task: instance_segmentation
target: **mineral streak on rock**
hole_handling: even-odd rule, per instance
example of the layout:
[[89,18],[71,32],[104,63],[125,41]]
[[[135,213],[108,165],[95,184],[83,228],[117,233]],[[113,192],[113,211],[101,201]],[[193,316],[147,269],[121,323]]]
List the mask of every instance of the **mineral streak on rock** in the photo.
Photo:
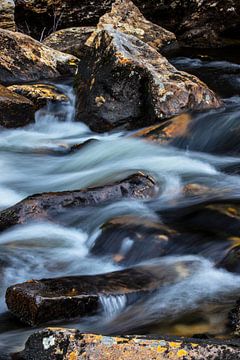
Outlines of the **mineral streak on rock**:
[[20,95],[16,94],[0,84],[0,126],[8,128],[15,128],[24,126],[34,121],[34,110],[35,112],[34,104],[29,100],[27,98]]
[[8,288],[6,294],[6,302],[10,311],[23,322],[32,325],[39,324],[53,320],[69,319],[91,314],[97,311],[100,307],[99,296],[114,296],[123,295],[128,296],[142,294],[156,290],[162,286],[180,281],[190,275],[198,263],[193,261],[183,262],[180,261],[173,264],[154,265],[144,265],[115,272],[100,275],[80,276],[75,276],[60,278],[36,280],[32,280],[21,284],[14,285]]
[[84,359],[99,360],[114,360],[118,359],[135,360],[139,359],[144,360],[154,359],[159,360],[167,359],[198,360],[208,359],[215,360],[236,360],[240,358],[240,350],[238,342],[200,340],[194,339],[171,338],[165,337],[152,338],[141,336],[113,337],[99,335],[87,334],[83,334],[76,330],[57,328],[49,328],[41,331],[37,332],[30,336],[25,345],[25,349],[17,355],[16,359],[21,360],[43,360],[47,359],[56,360],[80,360]]
[[11,226],[24,223],[35,220],[52,219],[62,211],[79,207],[93,206],[99,204],[109,201],[114,201],[126,198],[147,199],[155,196],[158,191],[158,187],[156,183],[152,178],[140,173],[138,173],[124,180],[115,183],[111,185],[107,185],[102,187],[91,188],[83,190],[70,191],[51,193],[45,193],[28,197],[19,203],[7,209],[0,212],[0,230],[3,230]]
[[0,28],[6,29],[8,30],[15,31],[15,23],[14,16],[15,4],[14,0],[0,0]]
[[87,46],[92,46],[94,42],[97,32],[103,30],[106,25],[112,25],[114,29],[127,34],[132,35],[156,49],[159,50],[163,49],[166,46],[176,42],[176,36],[169,31],[145,19],[143,15],[140,11],[134,4],[131,0],[117,0],[113,3],[111,12],[107,13],[101,17],[97,26],[97,30],[93,33],[87,41]]
[[29,85],[13,85],[8,87],[9,90],[17,94],[22,95],[32,101],[35,105],[36,109],[39,109],[45,106],[50,102],[58,103],[67,102],[69,100],[66,95],[62,94],[55,86],[46,84],[31,84]]
[[47,78],[47,79],[56,78],[62,75],[74,75],[78,61],[74,56],[62,53],[46,46],[28,36],[21,33],[0,29],[0,82],[5,84],[10,83],[15,83],[31,81]]
[[108,24],[105,29],[97,33],[92,46],[80,62],[76,79],[77,107],[78,119],[85,122],[95,131],[101,132],[110,130],[117,127],[123,127],[129,129],[135,129],[150,125],[157,121],[163,120],[188,110],[201,110],[219,107],[222,103],[209,88],[195,76],[179,71],[154,49],[137,38],[120,32]]

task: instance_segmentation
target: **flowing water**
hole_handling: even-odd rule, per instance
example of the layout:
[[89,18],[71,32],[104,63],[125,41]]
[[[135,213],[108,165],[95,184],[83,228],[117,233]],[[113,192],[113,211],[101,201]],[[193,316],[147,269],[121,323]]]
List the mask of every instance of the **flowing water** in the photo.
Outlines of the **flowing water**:
[[[66,214],[62,222],[57,224],[45,222],[28,224],[8,229],[0,234],[0,274],[1,278],[0,297],[0,351],[15,351],[21,349],[27,337],[33,330],[18,323],[7,311],[4,299],[5,290],[10,285],[32,279],[69,275],[96,274],[123,269],[125,265],[114,261],[108,256],[92,254],[91,250],[102,231],[101,225],[119,216],[131,216],[157,223],[164,222],[164,212],[185,208],[204,202],[201,194],[187,198],[183,190],[187,184],[201,184],[215,191],[207,193],[207,200],[236,200],[240,198],[239,153],[240,85],[240,64],[231,62],[180,57],[172,60],[180,69],[189,70],[208,80],[224,99],[224,108],[192,115],[192,134],[190,138],[178,139],[169,146],[156,144],[132,137],[125,130],[102,135],[92,133],[85,124],[75,121],[75,98],[70,80],[57,85],[70,99],[69,104],[51,105],[37,112],[35,123],[24,128],[12,130],[0,130],[0,163],[1,167],[0,186],[0,209],[5,209],[31,194],[52,191],[70,190],[114,182],[140,170],[151,175],[159,182],[161,190],[157,199],[145,201],[125,200]],[[230,308],[240,293],[240,276],[226,271],[215,266],[216,258],[223,256],[229,246],[220,241],[208,241],[200,250],[190,251],[191,247],[180,243],[168,256],[153,260],[160,266],[185,261],[195,264],[190,275],[171,285],[167,285],[155,292],[130,301],[124,296],[101,297],[102,308],[96,316],[58,323],[60,325],[77,327],[82,330],[109,334],[138,333],[173,334],[190,335],[207,332],[217,336],[225,334],[226,309]],[[133,241],[130,235],[123,240],[121,250],[126,256],[131,249]],[[67,151],[72,145],[82,143],[89,139],[98,139],[79,150],[71,153]],[[202,232],[196,241],[205,242]]]

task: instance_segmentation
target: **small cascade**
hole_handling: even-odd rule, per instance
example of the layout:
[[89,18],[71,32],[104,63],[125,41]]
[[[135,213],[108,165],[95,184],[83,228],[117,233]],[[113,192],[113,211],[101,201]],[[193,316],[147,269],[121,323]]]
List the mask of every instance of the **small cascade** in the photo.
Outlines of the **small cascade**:
[[108,319],[111,319],[115,317],[124,309],[127,304],[127,299],[126,295],[118,295],[114,296],[110,295],[110,296],[109,296],[104,295],[100,296],[100,302],[102,306],[104,313]]

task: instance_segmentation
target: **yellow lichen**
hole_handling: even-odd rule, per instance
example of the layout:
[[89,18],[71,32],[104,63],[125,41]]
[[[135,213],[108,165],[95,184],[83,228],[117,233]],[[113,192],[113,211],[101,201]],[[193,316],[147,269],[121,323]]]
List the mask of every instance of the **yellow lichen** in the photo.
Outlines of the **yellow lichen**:
[[163,352],[167,351],[167,347],[158,346],[157,348],[157,352],[160,353],[165,353]]
[[182,357],[187,355],[188,354],[186,350],[182,349],[178,351],[177,354],[178,357]]
[[71,352],[69,355],[69,360],[77,360],[78,358],[78,356],[76,352]]
[[178,348],[182,345],[178,342],[169,342],[169,345],[173,348]]

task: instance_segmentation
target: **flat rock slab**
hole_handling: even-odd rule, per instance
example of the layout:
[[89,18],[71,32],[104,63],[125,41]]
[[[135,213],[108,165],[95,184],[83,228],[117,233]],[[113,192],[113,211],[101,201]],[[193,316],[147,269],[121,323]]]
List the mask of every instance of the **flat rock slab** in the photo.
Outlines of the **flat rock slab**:
[[121,200],[125,198],[140,199],[149,199],[157,195],[158,191],[158,186],[154,180],[150,177],[140,173],[128,177],[127,179],[126,179],[110,185],[82,190],[58,192],[44,193],[31,196],[9,208],[0,212],[0,230],[3,230],[11,226],[26,223],[30,221],[34,221],[46,219],[52,220],[59,214],[65,210],[90,206],[95,206],[104,202]]
[[24,350],[13,358],[20,360],[80,360],[84,359],[99,360],[108,360],[123,359],[130,360],[145,360],[154,359],[158,360],[169,359],[196,360],[210,359],[213,360],[235,360],[240,359],[240,346],[238,342],[218,341],[203,340],[175,338],[150,338],[138,336],[124,337],[112,337],[89,334],[82,334],[77,330],[49,328],[31,335],[27,341]]
[[100,19],[96,29],[87,41],[86,45],[90,46],[94,43],[94,39],[98,31],[100,31],[104,29],[106,25],[112,25],[114,29],[127,34],[132,35],[156,49],[160,51],[165,47],[177,42],[176,41],[176,36],[171,32],[163,28],[158,25],[154,24],[146,19],[138,8],[131,0],[116,0],[112,6],[111,12],[107,13],[103,16]]
[[65,75],[74,75],[78,61],[74,56],[62,53],[56,50],[49,48],[46,46],[26,35],[18,32],[13,32],[6,30],[0,29],[0,82],[4,84],[36,81],[42,79],[56,78]]
[[[34,104],[30,100],[23,96],[14,93],[4,86],[0,85],[0,126],[7,128],[15,128],[24,126],[34,121],[34,117],[35,109]],[[1,53],[0,56],[1,58]]]
[[15,31],[15,23],[14,16],[15,4],[14,0],[0,0],[0,28],[6,29],[8,30]]
[[160,265],[146,265],[105,274],[85,276],[76,276],[52,279],[32,280],[21,284],[17,284],[8,288],[6,294],[6,302],[10,311],[23,322],[32,325],[44,323],[54,320],[68,319],[91,314],[97,311],[100,307],[100,296],[114,296],[123,295],[127,296],[141,294],[156,290],[162,286],[180,281],[190,275],[198,265],[198,262],[191,261],[179,262]]
[[92,46],[80,62],[76,79],[77,109],[77,115],[78,119],[87,123],[94,131],[103,132],[119,127],[130,129],[135,129],[153,124],[154,122],[161,121],[190,110],[201,110],[221,107],[221,102],[209,88],[195,76],[179,71],[152,47],[143,42],[136,37],[115,30],[111,25],[107,25],[103,30],[97,33]]

